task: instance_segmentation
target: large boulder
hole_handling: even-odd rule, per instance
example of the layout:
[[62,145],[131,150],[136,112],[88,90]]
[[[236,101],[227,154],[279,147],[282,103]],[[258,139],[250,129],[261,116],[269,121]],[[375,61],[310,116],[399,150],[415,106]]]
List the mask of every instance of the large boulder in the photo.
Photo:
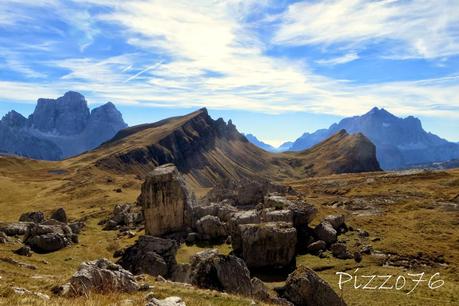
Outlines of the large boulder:
[[178,248],[177,243],[173,240],[146,235],[139,237],[135,244],[125,250],[117,263],[119,265],[135,274],[147,274],[155,276],[162,275],[160,276],[167,277],[170,275],[177,264],[175,258]]
[[345,219],[344,215],[328,215],[322,220],[325,222],[326,222],[330,223],[335,230],[337,230],[345,224]]
[[329,244],[336,242],[337,238],[337,232],[329,222],[324,221],[317,225],[314,229],[314,233],[319,240],[322,240]]
[[138,290],[139,286],[136,281],[132,273],[104,258],[93,261],[85,262],[80,265],[77,272],[70,278],[69,283],[53,289],[54,292],[62,295],[71,296],[87,296],[92,292],[102,293],[117,292],[132,292]]
[[43,212],[39,211],[35,211],[33,212],[27,212],[22,214],[19,219],[20,222],[27,222],[40,223],[44,221],[45,219]]
[[246,296],[250,296],[252,293],[252,287],[249,270],[242,259],[231,255],[219,255],[217,250],[207,250],[198,253],[193,256],[191,260],[191,270],[190,279],[192,284],[197,287],[217,290]]
[[66,247],[70,245],[72,241],[73,234],[71,229],[66,225],[57,221],[52,222],[50,219],[47,224],[31,224],[28,229],[24,237],[24,243],[29,246],[34,252],[39,253],[48,253],[56,251]]
[[239,225],[239,232],[232,236],[232,244],[234,252],[239,256],[244,259],[249,268],[259,268],[268,267],[287,268],[294,265],[296,251],[297,235],[296,229],[287,223],[281,222],[270,222],[272,223],[251,224]]
[[196,231],[200,234],[202,239],[211,240],[216,240],[224,238],[228,235],[226,224],[222,223],[218,217],[209,215],[201,218],[196,224]]
[[297,269],[297,270],[290,274],[286,281],[285,286],[281,288],[277,288],[279,295],[297,306],[345,306],[346,304],[343,299],[340,298],[328,284],[323,280],[312,270],[306,267],[302,266]]
[[140,195],[137,201],[142,206],[145,219],[145,233],[148,235],[158,236],[172,232],[183,231],[187,226],[191,226],[192,220],[192,209],[194,205],[194,200],[187,188],[183,179],[177,169],[173,164],[167,164],[158,167],[147,176],[142,186]]
[[330,250],[331,250],[333,256],[339,259],[349,259],[353,258],[353,255],[348,251],[347,246],[343,243],[335,243],[330,246]]

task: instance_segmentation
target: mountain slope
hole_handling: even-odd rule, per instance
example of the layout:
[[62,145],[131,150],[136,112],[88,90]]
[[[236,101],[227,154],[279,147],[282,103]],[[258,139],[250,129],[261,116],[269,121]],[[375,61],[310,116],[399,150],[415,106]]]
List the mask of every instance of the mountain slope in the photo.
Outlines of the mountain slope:
[[432,162],[449,160],[459,157],[459,145],[449,142],[431,133],[426,132],[422,127],[420,120],[414,117],[410,116],[406,118],[399,118],[395,116],[383,109],[379,109],[375,107],[366,114],[343,119],[339,123],[331,125],[329,129],[321,129],[311,134],[306,133],[296,140],[289,150],[295,151],[304,150],[334,134],[339,130],[344,129],[351,133],[362,133],[370,139],[376,146],[377,157],[383,169],[394,169],[408,167],[413,164],[428,163]]
[[57,99],[39,99],[34,111],[27,119],[13,110],[4,116],[0,122],[0,151],[11,154],[15,154],[37,159],[57,160],[76,155],[80,153],[94,148],[112,137],[121,129],[127,127],[120,113],[112,103],[107,103],[94,109],[90,112],[85,99],[81,94],[74,92],[67,92],[64,96]]
[[255,179],[264,178],[275,180],[298,178],[308,176],[347,172],[373,171],[380,170],[374,154],[374,148],[365,137],[348,135],[344,131],[314,149],[299,153],[289,153],[275,154],[267,152],[250,143],[236,128],[231,121],[225,123],[223,119],[213,120],[208,114],[206,109],[202,109],[185,116],[171,118],[152,124],[146,124],[122,130],[112,139],[93,151],[72,159],[76,164],[80,161],[91,161],[100,169],[117,173],[129,173],[143,176],[160,164],[174,163],[194,186],[210,187],[221,181],[245,178]]

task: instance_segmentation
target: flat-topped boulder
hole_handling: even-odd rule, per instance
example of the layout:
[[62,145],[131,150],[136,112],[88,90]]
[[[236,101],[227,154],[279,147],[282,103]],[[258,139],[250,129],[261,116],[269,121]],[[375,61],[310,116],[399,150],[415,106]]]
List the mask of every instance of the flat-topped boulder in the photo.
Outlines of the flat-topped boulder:
[[297,231],[291,224],[283,222],[271,222],[269,223],[251,224],[239,225],[239,233],[232,238],[232,244],[234,252],[239,256],[244,259],[249,268],[261,268],[265,267],[286,268],[294,266],[297,240]]
[[145,220],[145,232],[147,235],[158,236],[172,232],[183,231],[185,227],[191,223],[191,208],[193,205],[193,201],[182,177],[174,164],[166,164],[156,168],[155,170],[148,174],[141,188],[141,193],[138,199],[138,203],[142,206]]

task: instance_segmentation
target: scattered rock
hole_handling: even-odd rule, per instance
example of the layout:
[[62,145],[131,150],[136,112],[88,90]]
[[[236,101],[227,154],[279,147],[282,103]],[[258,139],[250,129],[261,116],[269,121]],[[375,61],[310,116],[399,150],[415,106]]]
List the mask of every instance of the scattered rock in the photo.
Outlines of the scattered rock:
[[239,226],[239,232],[236,236],[232,236],[232,244],[234,252],[239,256],[244,259],[248,267],[253,268],[272,267],[283,268],[287,268],[294,265],[296,250],[297,234],[296,229],[287,223],[281,222],[273,222],[275,223],[249,224]]
[[324,241],[328,244],[334,243],[336,241],[337,237],[337,232],[329,222],[322,222],[316,226],[314,230],[314,232],[317,238]]
[[358,252],[354,252],[354,257],[353,255],[355,262],[360,263],[362,260],[362,255],[361,253],[357,251]]
[[75,274],[70,278],[69,283],[53,289],[53,292],[63,295],[74,296],[87,295],[91,292],[105,293],[110,292],[130,292],[137,291],[139,287],[132,273],[113,263],[106,259],[98,259],[98,260],[82,263]]
[[327,222],[331,224],[334,229],[337,230],[345,224],[345,219],[344,215],[329,215],[323,219],[323,222]]
[[345,306],[346,304],[343,299],[340,298],[327,283],[323,280],[312,270],[306,267],[302,266],[288,276],[284,287],[276,289],[281,297],[283,297],[297,306]]
[[23,246],[18,249],[14,251],[14,253],[21,256],[25,256],[29,257],[32,256],[31,249],[29,246]]
[[322,251],[326,250],[327,244],[322,240],[318,240],[312,243],[307,246],[307,249],[309,253],[317,255]]
[[358,235],[360,236],[358,237],[365,238],[369,237],[369,233],[367,231],[363,230],[358,230]]
[[22,214],[19,219],[20,222],[27,222],[40,223],[44,221],[45,219],[44,215],[42,212],[38,211],[34,212],[27,212]]
[[373,251],[373,249],[371,245],[367,245],[363,247],[362,248],[360,251],[362,254],[371,255]]
[[207,250],[195,254],[191,259],[191,272],[190,276],[191,284],[200,288],[212,289],[231,293],[240,294],[246,296],[250,296],[252,292],[252,287],[250,277],[250,273],[246,265],[242,259],[231,255],[220,255],[217,250]]
[[142,206],[145,218],[145,233],[148,235],[160,235],[183,230],[187,225],[191,226],[192,220],[192,209],[194,205],[194,200],[187,188],[183,179],[176,167],[172,164],[168,164],[157,167],[155,170],[148,174],[142,186],[140,195],[137,202]]
[[184,303],[180,297],[172,296],[174,297],[168,297],[164,299],[160,300],[156,299],[157,298],[152,298],[148,301],[147,306],[186,306],[185,301]]
[[354,258],[351,253],[347,250],[347,246],[345,244],[341,243],[335,243],[331,245],[330,249],[332,253],[333,256],[339,259],[349,259]]
[[40,292],[33,292],[27,289],[19,287],[12,287],[13,292],[18,295],[30,295],[35,296],[39,298],[44,301],[48,301],[50,298],[49,296]]
[[26,268],[31,270],[35,270],[38,268],[34,265],[21,262],[9,257],[2,257],[1,259],[0,257],[0,261],[14,265],[18,267]]
[[102,222],[104,225],[104,230],[113,230],[126,225],[127,228],[135,228],[142,224],[144,220],[143,214],[140,206],[131,205],[126,203],[127,204],[117,204],[114,208],[112,214],[109,219]]
[[123,254],[117,263],[121,265],[121,266],[135,274],[143,274],[143,273],[155,276],[161,275],[167,277],[171,274],[172,270],[176,266],[176,262],[175,258],[178,247],[175,241],[152,236],[145,235],[139,237],[135,244],[125,250]]
[[59,208],[52,213],[50,218],[58,221],[63,223],[67,223],[68,221],[67,215],[65,210],[63,209],[65,208]]
[[81,221],[77,221],[75,222],[70,223],[67,225],[71,228],[72,232],[72,233],[77,234],[77,235],[81,233],[82,230],[85,226],[85,222]]

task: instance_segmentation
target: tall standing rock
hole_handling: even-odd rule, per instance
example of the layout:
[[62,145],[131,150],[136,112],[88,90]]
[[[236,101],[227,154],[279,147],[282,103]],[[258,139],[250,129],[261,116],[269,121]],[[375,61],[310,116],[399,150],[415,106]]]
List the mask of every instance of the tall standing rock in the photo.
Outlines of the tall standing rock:
[[158,167],[148,175],[141,189],[141,194],[138,199],[139,204],[142,205],[145,219],[145,231],[146,235],[159,236],[164,234],[183,230],[186,226],[191,224],[191,209],[193,201],[183,179],[174,164],[166,164]]

